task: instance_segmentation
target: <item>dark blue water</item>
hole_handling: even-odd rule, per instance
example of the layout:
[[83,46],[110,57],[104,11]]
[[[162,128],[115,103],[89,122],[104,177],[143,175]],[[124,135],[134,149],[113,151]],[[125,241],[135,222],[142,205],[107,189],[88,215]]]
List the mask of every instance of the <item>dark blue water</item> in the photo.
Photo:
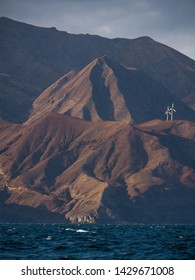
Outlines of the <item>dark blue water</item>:
[[0,259],[45,259],[43,260],[52,259],[110,259],[166,259],[195,259],[195,225],[187,225],[161,226],[155,225],[151,226],[145,225],[76,225],[48,224],[0,224]]

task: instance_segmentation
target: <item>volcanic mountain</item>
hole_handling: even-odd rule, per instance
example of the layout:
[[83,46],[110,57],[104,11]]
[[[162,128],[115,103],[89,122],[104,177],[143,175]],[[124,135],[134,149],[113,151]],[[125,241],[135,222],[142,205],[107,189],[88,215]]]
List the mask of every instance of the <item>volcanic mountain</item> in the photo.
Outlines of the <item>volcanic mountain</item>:
[[195,62],[191,59],[176,51],[169,47],[154,41],[148,37],[143,37],[135,39],[109,39],[97,36],[78,34],[78,35],[56,30],[54,27],[50,28],[42,28],[19,22],[1,16],[0,21],[0,118],[14,122],[22,122],[28,118],[29,112],[33,102],[40,94],[44,89],[48,87],[58,79],[69,72],[73,70],[78,72],[96,58],[105,55],[128,67],[139,69],[163,85],[167,90],[181,99],[194,109],[195,103]]
[[134,126],[120,121],[91,122],[68,116],[61,115],[53,112],[48,112],[36,119],[30,121],[22,126],[14,125],[0,121],[0,159],[1,165],[0,174],[1,178],[0,197],[1,221],[62,221],[94,223],[99,222],[174,223],[195,223],[195,197],[195,124],[188,121],[166,121],[154,120],[147,123]]
[[62,114],[66,114],[86,120],[97,121],[123,121],[135,123],[140,123],[156,119],[165,119],[165,113],[167,105],[174,103],[177,110],[174,118],[195,121],[195,112],[173,95],[166,90],[161,84],[153,79],[142,71],[132,68],[125,67],[109,58],[105,56],[94,60],[77,74],[74,72],[70,72],[62,77],[47,89],[37,98],[33,104],[33,108],[31,118],[36,118],[50,111],[54,111]]
[[[97,36],[85,35],[75,35],[59,31],[54,28],[42,28],[17,22],[6,18],[0,18],[0,181],[0,222],[49,222],[96,223],[120,222],[131,223],[195,223],[195,217],[195,115],[194,111],[182,102],[178,97],[193,107],[195,82],[195,62],[182,54],[147,37],[138,38],[133,40],[121,39],[108,39]],[[166,107],[174,103],[176,110],[173,121],[164,121]],[[7,121],[22,122],[24,124],[14,124]],[[31,117],[27,119],[32,105]]]

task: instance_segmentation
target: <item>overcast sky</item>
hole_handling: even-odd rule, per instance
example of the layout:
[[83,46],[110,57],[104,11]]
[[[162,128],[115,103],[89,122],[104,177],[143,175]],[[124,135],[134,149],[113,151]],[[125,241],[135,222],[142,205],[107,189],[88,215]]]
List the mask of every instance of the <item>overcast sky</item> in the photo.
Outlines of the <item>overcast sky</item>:
[[53,26],[60,30],[66,31],[70,33],[83,33],[96,34],[110,38],[120,37],[133,39],[142,36],[149,36],[155,40],[165,44],[174,48],[194,59],[195,59],[195,0],[0,0],[0,15],[9,17],[13,19],[40,26],[49,27]]

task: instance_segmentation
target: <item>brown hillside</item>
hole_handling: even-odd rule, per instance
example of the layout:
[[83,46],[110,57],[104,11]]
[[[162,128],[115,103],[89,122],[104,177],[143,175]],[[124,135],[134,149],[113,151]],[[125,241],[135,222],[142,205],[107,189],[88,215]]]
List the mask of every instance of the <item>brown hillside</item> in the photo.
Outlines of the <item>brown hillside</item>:
[[74,77],[68,81],[62,82],[64,79],[63,77],[48,88],[37,98],[33,104],[33,108],[31,118],[36,118],[50,111],[54,111],[61,114],[65,114],[87,120],[98,121],[114,121],[124,121],[134,123],[140,123],[156,119],[165,120],[165,112],[168,105],[174,103],[177,111],[174,118],[195,121],[195,112],[166,90],[163,86],[140,70],[125,67],[105,56],[96,59],[79,72],[77,75],[67,74]]
[[[1,168],[1,176],[7,179],[1,181],[0,204],[4,212],[4,219],[10,220],[17,216],[22,207],[29,207],[31,215],[28,220],[38,220],[38,216],[32,214],[32,210],[42,210],[47,218],[56,215],[56,220],[68,220],[72,222],[130,222],[159,223],[180,222],[185,223],[194,222],[195,180],[195,123],[184,121],[155,121],[142,125],[132,126],[123,122],[87,122],[79,119],[52,113],[48,114],[21,127],[17,137],[11,141],[7,138],[7,149],[0,154]],[[18,207],[11,216],[10,212],[14,205]]]

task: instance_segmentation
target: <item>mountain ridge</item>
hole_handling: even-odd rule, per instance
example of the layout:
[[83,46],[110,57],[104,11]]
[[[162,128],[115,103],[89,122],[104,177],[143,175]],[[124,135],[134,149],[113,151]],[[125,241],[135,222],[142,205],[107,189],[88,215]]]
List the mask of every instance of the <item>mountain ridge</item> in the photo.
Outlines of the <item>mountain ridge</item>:
[[[16,204],[20,208],[26,206],[35,211],[28,221],[37,220],[36,211],[43,208],[46,214],[56,215],[56,220],[62,220],[73,223],[79,222],[84,223],[124,222],[163,223],[171,222],[184,223],[194,221],[194,206],[195,193],[194,186],[195,176],[194,169],[195,163],[194,150],[195,124],[188,121],[164,121],[158,120],[139,125],[133,126],[123,122],[90,122],[68,116],[61,115],[49,111],[45,116],[21,126],[14,132],[8,127],[1,130],[0,139],[5,139],[7,148],[0,153],[1,168],[1,189],[0,193],[1,207],[11,207]],[[12,218],[8,214],[7,221]],[[18,215],[17,211],[11,216]],[[21,212],[21,221],[24,216]]]
[[62,114],[66,114],[87,120],[96,121],[124,121],[134,123],[140,123],[149,121],[153,119],[164,119],[167,105],[174,103],[177,109],[175,119],[183,119],[195,121],[195,112],[170,93],[159,83],[138,69],[126,67],[105,56],[95,59],[78,73],[74,73],[70,72],[58,80],[41,94],[34,102],[30,118],[36,118],[48,111],[54,111]]
[[194,108],[194,98],[195,62],[191,59],[185,56],[169,47],[151,40],[146,37],[135,39],[109,39],[94,35],[76,35],[50,28],[41,28],[7,19],[0,22],[0,57],[1,63],[0,68],[1,78],[0,83],[1,89],[0,100],[0,104],[6,104],[0,106],[0,113],[2,118],[14,122],[22,122],[26,120],[33,102],[43,90],[53,83],[63,75],[73,70],[79,71],[97,57],[105,55],[128,67],[137,68],[143,71],[161,83],[173,94],[174,94]]

